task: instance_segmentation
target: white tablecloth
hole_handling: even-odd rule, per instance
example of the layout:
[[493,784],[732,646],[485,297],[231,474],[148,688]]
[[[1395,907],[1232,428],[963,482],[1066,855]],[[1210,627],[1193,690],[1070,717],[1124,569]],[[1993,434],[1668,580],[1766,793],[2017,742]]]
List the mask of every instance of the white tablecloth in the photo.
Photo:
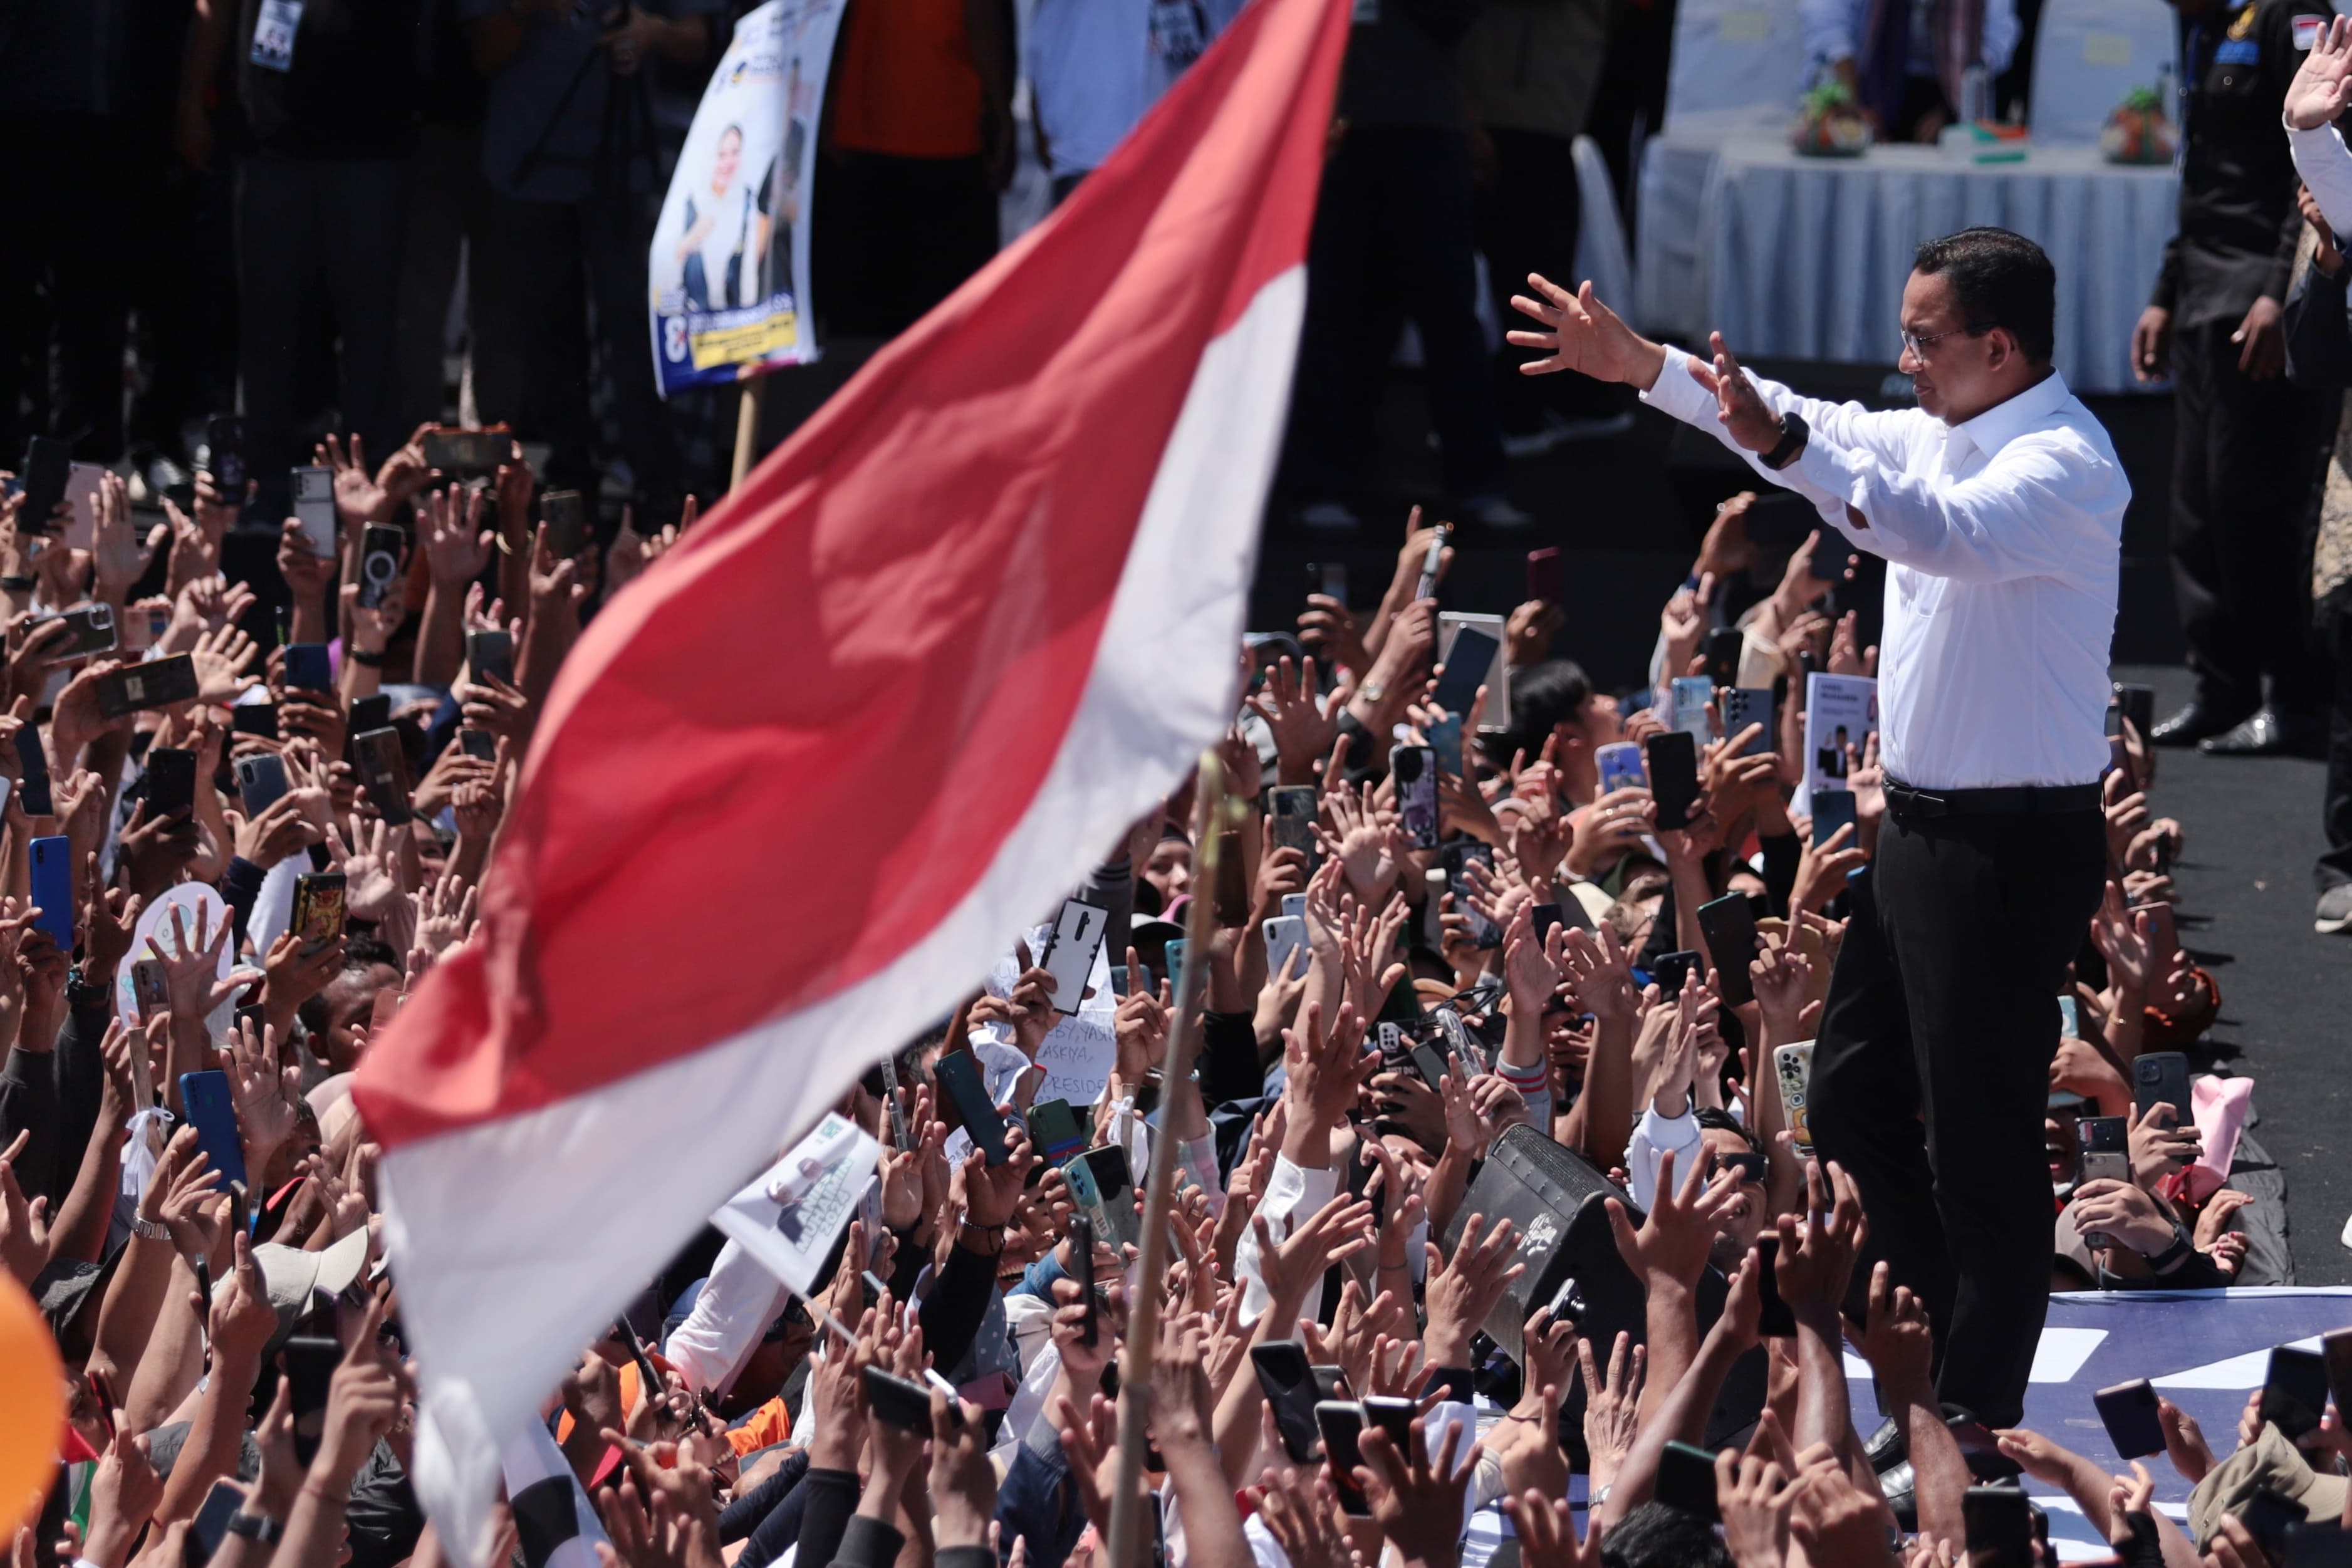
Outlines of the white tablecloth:
[[2090,392],[2133,390],[2127,345],[2177,223],[2177,177],[2170,169],[2109,166],[2090,148],[2035,148],[2023,163],[1973,165],[1927,147],[1879,146],[1859,160],[1801,159],[1788,148],[1782,136],[1699,141],[1670,132],[1645,149],[1640,228],[1641,316],[1650,325],[1693,340],[1713,328],[1742,354],[1892,364],[1897,355],[1900,296],[1918,242],[1979,224],[2007,227],[2038,241],[2050,255],[2058,273],[2055,361],[2073,389]]

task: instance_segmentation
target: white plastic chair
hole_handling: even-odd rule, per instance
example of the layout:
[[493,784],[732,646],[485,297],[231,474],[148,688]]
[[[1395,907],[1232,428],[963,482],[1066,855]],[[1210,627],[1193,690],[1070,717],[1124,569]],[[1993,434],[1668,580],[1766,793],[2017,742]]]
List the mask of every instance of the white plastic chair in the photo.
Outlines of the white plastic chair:
[[1633,275],[1624,227],[1604,156],[1591,137],[1580,134],[1573,141],[1571,152],[1579,183],[1580,222],[1575,265],[1577,281],[1591,279],[1598,298],[1628,308],[1634,298]]

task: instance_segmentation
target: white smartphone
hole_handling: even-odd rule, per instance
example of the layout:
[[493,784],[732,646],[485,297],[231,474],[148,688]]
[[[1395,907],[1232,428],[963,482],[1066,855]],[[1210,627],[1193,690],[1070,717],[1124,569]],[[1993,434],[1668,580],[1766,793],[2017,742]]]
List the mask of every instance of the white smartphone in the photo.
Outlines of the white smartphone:
[[1703,744],[1712,738],[1708,709],[1714,695],[1714,685],[1706,676],[1675,676],[1672,681],[1672,716],[1671,729],[1690,735]]
[[312,553],[328,559],[337,554],[337,521],[332,491],[332,472],[326,467],[302,466],[293,468],[293,514],[308,538]]
[[70,465],[64,497],[73,505],[73,516],[63,536],[63,542],[72,548],[88,551],[93,548],[95,537],[96,502],[102,476],[107,471],[102,465],[77,462]]
[[1306,910],[1307,898],[1304,894],[1282,895],[1281,904],[1281,913],[1284,917],[1303,919]]
[[1782,1045],[1774,1050],[1774,1065],[1783,1105],[1786,1124],[1790,1131],[1795,1151],[1801,1158],[1810,1158],[1813,1152],[1809,1125],[1808,1107],[1810,1075],[1814,1041],[1810,1040]]
[[1108,929],[1108,913],[1099,906],[1074,898],[1066,900],[1057,915],[1052,936],[1039,963],[1052,974],[1055,986],[1052,999],[1056,1011],[1065,1015],[1076,1015]]
[[1267,972],[1269,978],[1283,975],[1292,954],[1306,944],[1306,935],[1303,918],[1286,915],[1265,921],[1263,930],[1266,949]]

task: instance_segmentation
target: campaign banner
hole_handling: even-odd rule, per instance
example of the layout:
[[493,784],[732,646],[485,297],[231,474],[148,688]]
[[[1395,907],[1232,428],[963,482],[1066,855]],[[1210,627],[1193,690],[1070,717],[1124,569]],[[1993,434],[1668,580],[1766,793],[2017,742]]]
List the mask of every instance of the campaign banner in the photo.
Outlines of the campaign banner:
[[658,391],[665,398],[682,388],[733,382],[818,358],[810,309],[810,215],[819,116],[835,37],[845,0],[771,0],[741,17],[698,109],[656,224],[649,260],[651,325]]
[[1850,789],[1848,747],[1859,757],[1866,736],[1877,727],[1876,682],[1874,678],[1815,673],[1808,675],[1805,722],[1805,766],[1807,790]]

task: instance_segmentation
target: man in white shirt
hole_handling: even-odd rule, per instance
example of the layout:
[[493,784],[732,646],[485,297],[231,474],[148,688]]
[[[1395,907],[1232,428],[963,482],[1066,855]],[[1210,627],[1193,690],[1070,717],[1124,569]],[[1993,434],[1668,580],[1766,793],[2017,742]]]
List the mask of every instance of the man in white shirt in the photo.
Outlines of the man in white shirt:
[[2105,883],[2106,854],[2098,800],[2122,517],[2130,490],[2106,435],[2051,366],[2055,273],[2037,246],[2005,230],[1972,229],[1920,246],[1903,298],[1901,368],[1914,377],[1918,409],[1875,413],[1808,399],[1743,371],[1717,334],[1711,362],[1641,338],[1592,297],[1530,277],[1545,299],[1513,301],[1545,329],[1514,331],[1512,342],[1548,350],[1527,372],[1569,368],[1637,386],[1647,402],[1719,437],[1765,476],[1802,494],[1856,546],[1889,560],[1879,686],[1889,816],[1837,960],[1809,1085],[1813,1140],[1860,1184],[1874,1249],[1928,1305],[1937,1330],[1938,1390],[1997,1427],[2017,1422],[2049,1290],[2053,1232],[2042,1125],[2059,1026],[2054,998]]
[[[1969,107],[1961,102],[1968,68],[1980,66],[1987,84],[2009,68],[2021,32],[2013,0],[1801,0],[1799,7],[1809,77],[1826,68],[1877,117],[1882,140],[1930,141]],[[1989,101],[1981,111],[1994,112]]]

